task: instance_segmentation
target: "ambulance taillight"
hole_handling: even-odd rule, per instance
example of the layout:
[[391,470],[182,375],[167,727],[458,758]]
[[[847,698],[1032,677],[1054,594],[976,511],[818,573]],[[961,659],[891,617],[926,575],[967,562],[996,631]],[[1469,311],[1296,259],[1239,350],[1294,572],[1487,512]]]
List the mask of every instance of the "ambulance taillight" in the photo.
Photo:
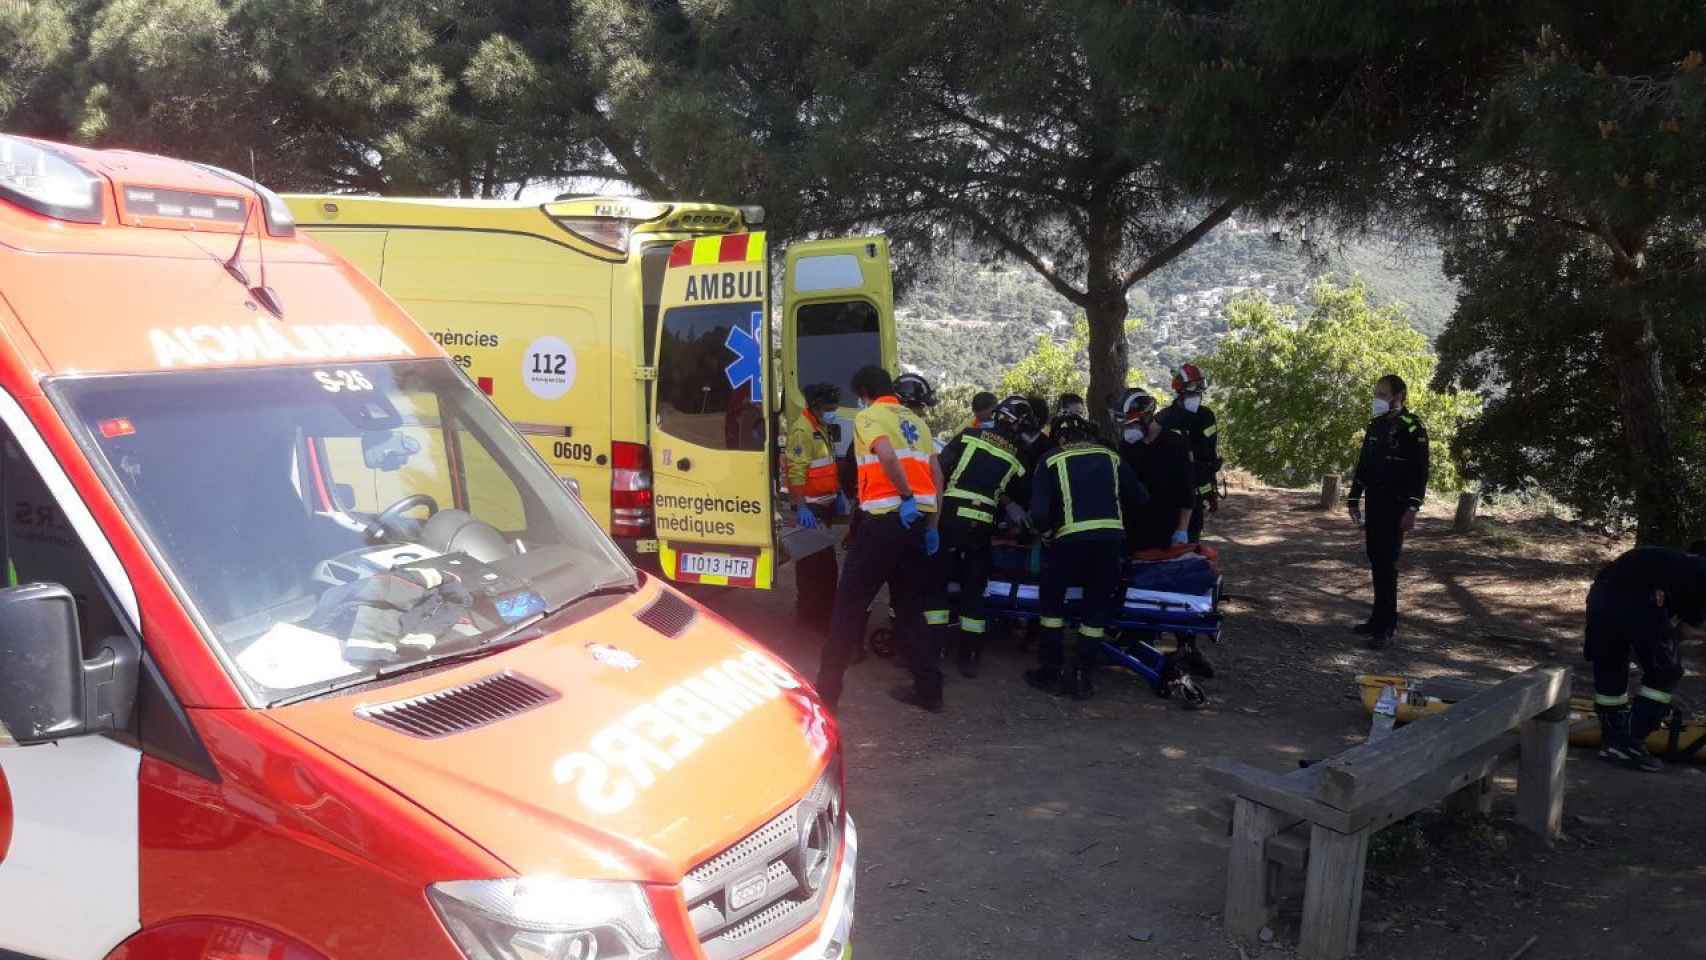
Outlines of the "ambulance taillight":
[[654,531],[652,475],[649,449],[646,445],[616,441],[612,443],[611,498],[611,514],[610,535],[617,537],[646,538],[652,536]]
[[95,224],[102,223],[104,218],[104,179],[82,168],[66,156],[48,146],[17,137],[0,135],[0,198],[41,215],[67,221]]

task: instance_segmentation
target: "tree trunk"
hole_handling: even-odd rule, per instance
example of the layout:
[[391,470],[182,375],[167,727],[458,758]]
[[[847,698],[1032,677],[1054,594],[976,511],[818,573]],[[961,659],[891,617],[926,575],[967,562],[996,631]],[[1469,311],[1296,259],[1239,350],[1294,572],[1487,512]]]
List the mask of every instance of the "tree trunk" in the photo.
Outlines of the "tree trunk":
[[1112,203],[1093,201],[1089,209],[1087,256],[1087,301],[1085,308],[1088,330],[1088,357],[1089,381],[1086,399],[1092,418],[1108,431],[1114,427],[1107,411],[1115,407],[1124,388],[1129,367],[1124,325],[1129,313],[1119,269],[1124,239],[1120,218]]
[[1637,307],[1633,316],[1622,315],[1608,322],[1605,336],[1619,388],[1619,405],[1634,487],[1638,543],[1678,545],[1687,543],[1687,512],[1684,500],[1684,483],[1672,436],[1672,419],[1667,387],[1663,374],[1661,350],[1648,311]]

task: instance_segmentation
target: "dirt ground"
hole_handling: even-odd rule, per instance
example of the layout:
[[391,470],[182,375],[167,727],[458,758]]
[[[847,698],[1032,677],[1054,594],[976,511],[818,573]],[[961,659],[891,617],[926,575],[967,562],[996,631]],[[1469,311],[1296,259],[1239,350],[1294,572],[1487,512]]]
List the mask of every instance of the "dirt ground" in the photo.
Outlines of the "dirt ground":
[[[1123,672],[1102,670],[1097,699],[1083,704],[1042,695],[1023,685],[1018,636],[994,640],[980,679],[950,678],[947,714],[932,716],[892,703],[885,691],[905,677],[895,665],[873,657],[851,670],[841,720],[847,753],[849,804],[862,836],[856,950],[863,958],[1241,958],[1220,931],[1226,850],[1191,814],[1216,793],[1198,776],[1204,761],[1228,756],[1281,771],[1361,742],[1369,725],[1350,678],[1367,672],[1491,679],[1546,662],[1573,666],[1577,692],[1592,692],[1586,665],[1578,664],[1581,603],[1592,571],[1620,546],[1553,521],[1483,522],[1474,534],[1453,534],[1448,504],[1430,506],[1408,543],[1403,562],[1404,629],[1396,649],[1364,651],[1345,627],[1367,615],[1368,577],[1359,534],[1340,514],[1312,509],[1313,493],[1239,490],[1210,522],[1208,540],[1221,548],[1228,603],[1209,709],[1189,713]],[[1679,765],[1648,777],[1605,766],[1587,749],[1571,748],[1564,837],[1548,848],[1513,825],[1514,783],[1502,777],[1492,819],[1476,823],[1429,814],[1383,832],[1372,844],[1359,956],[1373,958],[1493,958],[1538,957],[1706,957],[1706,765]],[[793,585],[786,575],[775,593],[710,593],[704,599],[813,675],[817,654],[792,631]],[[1296,941],[1302,880],[1296,878],[1267,943],[1243,950],[1248,957],[1284,957]],[[1706,683],[1691,674],[1680,696],[1698,703]]]

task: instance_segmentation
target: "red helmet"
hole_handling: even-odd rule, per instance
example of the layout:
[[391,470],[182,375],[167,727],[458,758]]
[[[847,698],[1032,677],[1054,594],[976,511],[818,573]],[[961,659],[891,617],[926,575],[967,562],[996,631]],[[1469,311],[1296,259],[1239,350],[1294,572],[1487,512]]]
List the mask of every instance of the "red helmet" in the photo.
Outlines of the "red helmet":
[[1206,389],[1206,377],[1198,366],[1186,363],[1176,370],[1171,384],[1173,391],[1177,394],[1201,392]]

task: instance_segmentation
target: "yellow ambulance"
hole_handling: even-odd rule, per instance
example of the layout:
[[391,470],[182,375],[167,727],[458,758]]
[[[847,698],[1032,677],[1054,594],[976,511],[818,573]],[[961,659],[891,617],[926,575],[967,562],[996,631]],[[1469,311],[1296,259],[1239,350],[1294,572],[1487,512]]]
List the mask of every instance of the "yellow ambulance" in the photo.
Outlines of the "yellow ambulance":
[[[769,251],[759,208],[604,197],[567,198],[545,203],[302,195],[285,197],[301,228],[370,276],[433,336],[524,435],[630,554],[655,554],[663,574],[678,581],[768,589],[779,561],[821,545],[820,533],[781,527],[776,510],[778,439],[802,405],[802,386],[826,381],[847,390],[852,372],[865,365],[897,366],[889,246],[881,235],[798,242],[784,251],[780,321],[772,321]],[[837,445],[845,457],[851,430],[843,430]]]

